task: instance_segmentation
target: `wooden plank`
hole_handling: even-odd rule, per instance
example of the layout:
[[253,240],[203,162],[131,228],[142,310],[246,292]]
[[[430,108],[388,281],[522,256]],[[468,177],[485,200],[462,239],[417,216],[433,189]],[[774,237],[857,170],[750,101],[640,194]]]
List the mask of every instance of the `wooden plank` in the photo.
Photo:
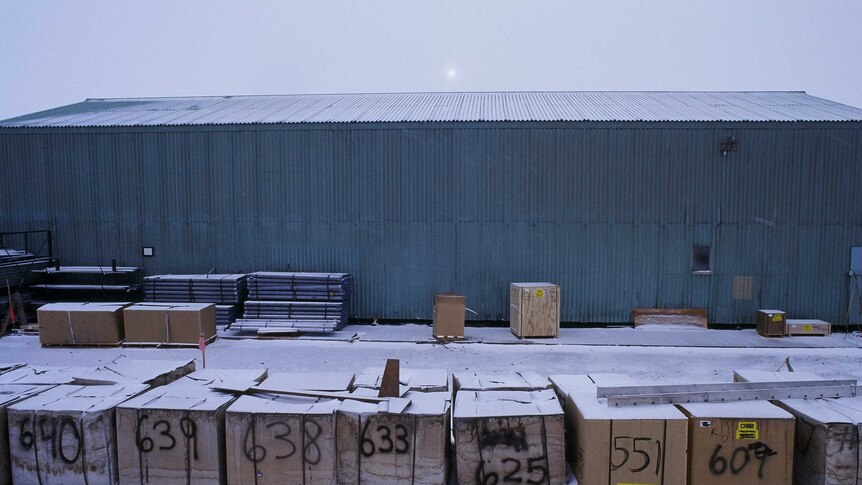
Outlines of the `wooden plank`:
[[387,359],[384,370],[378,394],[379,397],[398,397],[401,395],[400,388],[400,382],[399,369],[400,363],[398,359]]
[[649,308],[635,307],[632,312],[633,322],[635,326],[645,325],[649,324],[694,326],[707,329],[708,323],[707,313],[706,309],[660,308]]

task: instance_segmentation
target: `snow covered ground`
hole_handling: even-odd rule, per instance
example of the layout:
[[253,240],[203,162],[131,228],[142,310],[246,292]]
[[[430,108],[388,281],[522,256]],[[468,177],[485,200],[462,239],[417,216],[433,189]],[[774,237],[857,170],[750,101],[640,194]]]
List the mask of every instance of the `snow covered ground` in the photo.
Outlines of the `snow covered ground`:
[[[777,370],[788,357],[795,371],[815,372],[825,378],[862,379],[862,339],[856,334],[835,334],[829,337],[797,337],[782,339],[763,339],[750,330],[736,330],[663,332],[655,329],[644,331],[629,328],[611,329],[562,329],[561,338],[519,341],[509,337],[505,328],[468,329],[469,343],[436,344],[429,341],[430,328],[426,325],[380,326],[351,326],[340,336],[324,339],[259,340],[255,339],[218,339],[207,348],[207,367],[267,367],[274,371],[356,371],[369,366],[382,366],[387,358],[399,358],[404,367],[427,368],[445,368],[451,371],[530,370],[545,374],[623,373],[642,381],[659,380],[678,383],[731,381],[733,369]],[[12,335],[0,338],[0,362],[23,362],[48,365],[97,365],[121,355],[144,359],[197,358],[200,367],[200,353],[197,349],[155,348],[41,348],[37,337]],[[722,347],[709,346],[716,340],[726,341]],[[738,347],[726,346],[737,341]],[[359,339],[347,341],[354,334]],[[774,347],[778,343],[791,347]]]

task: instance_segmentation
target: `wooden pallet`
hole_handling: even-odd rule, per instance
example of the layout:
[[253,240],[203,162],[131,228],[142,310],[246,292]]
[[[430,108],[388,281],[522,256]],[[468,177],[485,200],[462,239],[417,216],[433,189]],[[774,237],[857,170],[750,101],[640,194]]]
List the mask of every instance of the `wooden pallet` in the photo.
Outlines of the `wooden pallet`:
[[[197,348],[199,344],[197,342],[193,343],[189,343],[185,342],[181,343],[175,342],[129,342],[127,341],[122,344],[123,347],[141,347],[170,348]],[[204,342],[208,345],[216,340],[216,336],[214,335]]]
[[124,341],[119,341],[107,343],[109,342],[96,343],[92,342],[88,343],[41,343],[42,347],[51,348],[110,348],[114,348],[118,347],[122,345]]

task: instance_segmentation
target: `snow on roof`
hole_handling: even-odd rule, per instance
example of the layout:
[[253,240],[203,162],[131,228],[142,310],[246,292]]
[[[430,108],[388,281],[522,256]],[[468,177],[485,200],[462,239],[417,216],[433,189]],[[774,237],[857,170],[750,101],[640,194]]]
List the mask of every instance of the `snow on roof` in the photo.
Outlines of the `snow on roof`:
[[482,122],[651,121],[862,121],[862,110],[801,92],[779,91],[747,92],[552,92],[537,92],[374,93],[368,94],[301,94],[270,96],[201,96],[195,97],[88,99],[83,102],[0,121],[0,127],[78,127],[325,123],[403,122]]

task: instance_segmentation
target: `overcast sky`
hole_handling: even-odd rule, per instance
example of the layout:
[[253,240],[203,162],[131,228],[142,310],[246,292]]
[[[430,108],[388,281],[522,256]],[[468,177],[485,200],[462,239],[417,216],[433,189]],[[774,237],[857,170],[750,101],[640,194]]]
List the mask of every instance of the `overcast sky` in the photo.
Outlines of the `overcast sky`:
[[157,96],[367,92],[545,90],[803,90],[811,94],[862,108],[862,0],[713,0],[417,1],[291,1],[146,0],[137,2],[81,0],[1,0],[0,5],[0,119],[81,101],[86,98]]

